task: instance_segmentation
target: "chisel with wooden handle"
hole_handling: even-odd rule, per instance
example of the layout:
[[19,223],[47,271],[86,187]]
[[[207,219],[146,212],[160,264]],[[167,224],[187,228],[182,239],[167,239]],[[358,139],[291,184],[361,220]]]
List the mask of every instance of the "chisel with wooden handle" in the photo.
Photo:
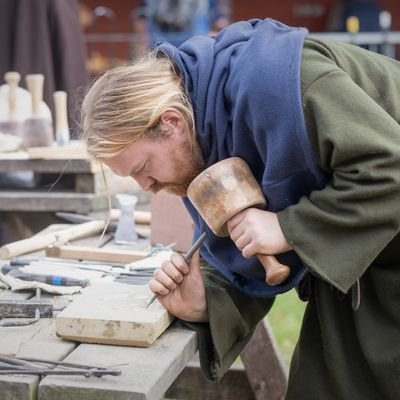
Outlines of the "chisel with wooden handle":
[[24,239],[4,245],[0,248],[0,259],[9,259],[13,257],[43,249],[51,244],[58,242],[67,242],[67,241],[80,238],[101,232],[105,225],[105,221],[99,220],[95,220],[78,225],[75,225],[52,233],[36,235],[30,238]]

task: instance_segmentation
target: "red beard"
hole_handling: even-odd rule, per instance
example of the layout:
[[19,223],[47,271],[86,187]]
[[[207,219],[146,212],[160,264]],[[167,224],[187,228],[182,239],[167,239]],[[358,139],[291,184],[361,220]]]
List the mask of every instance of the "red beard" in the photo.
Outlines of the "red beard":
[[171,148],[171,159],[174,165],[175,177],[173,182],[155,182],[149,189],[152,193],[156,193],[162,190],[164,190],[172,194],[179,196],[186,196],[188,187],[194,178],[204,170],[205,164],[202,157],[200,148],[196,142],[192,146],[187,139],[178,151],[175,147]]

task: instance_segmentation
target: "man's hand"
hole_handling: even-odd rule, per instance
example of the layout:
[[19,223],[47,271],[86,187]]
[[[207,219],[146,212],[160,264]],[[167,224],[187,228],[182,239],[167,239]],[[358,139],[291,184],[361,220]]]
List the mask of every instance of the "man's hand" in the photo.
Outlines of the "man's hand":
[[233,216],[228,222],[227,227],[231,238],[246,259],[258,254],[274,255],[290,250],[291,248],[282,232],[276,213],[271,212],[254,208],[249,208]]
[[169,261],[164,262],[161,267],[155,271],[154,277],[149,283],[150,289],[155,293],[159,294],[158,301],[172,314],[181,319],[191,322],[204,322],[208,321],[208,316],[204,283],[200,268],[199,252],[197,251],[192,257],[188,265],[181,254],[174,253]]

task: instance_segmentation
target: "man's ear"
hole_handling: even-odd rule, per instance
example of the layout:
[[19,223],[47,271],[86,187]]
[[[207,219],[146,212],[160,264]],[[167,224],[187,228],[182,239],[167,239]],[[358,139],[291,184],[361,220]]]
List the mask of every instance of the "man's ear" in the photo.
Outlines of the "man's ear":
[[183,121],[182,122],[182,118],[181,114],[176,111],[172,109],[168,109],[162,113],[160,119],[162,132],[166,135],[170,135],[174,133],[176,130],[176,128],[181,126]]

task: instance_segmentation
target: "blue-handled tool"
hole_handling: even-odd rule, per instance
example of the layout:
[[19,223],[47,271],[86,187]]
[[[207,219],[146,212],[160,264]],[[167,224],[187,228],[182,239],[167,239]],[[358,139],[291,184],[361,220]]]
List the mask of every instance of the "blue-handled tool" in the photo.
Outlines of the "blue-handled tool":
[[8,274],[9,275],[22,280],[31,281],[35,281],[39,282],[53,285],[58,286],[78,286],[85,287],[89,285],[90,281],[87,279],[81,279],[55,275],[31,273],[24,272],[17,268],[16,268],[9,271]]

